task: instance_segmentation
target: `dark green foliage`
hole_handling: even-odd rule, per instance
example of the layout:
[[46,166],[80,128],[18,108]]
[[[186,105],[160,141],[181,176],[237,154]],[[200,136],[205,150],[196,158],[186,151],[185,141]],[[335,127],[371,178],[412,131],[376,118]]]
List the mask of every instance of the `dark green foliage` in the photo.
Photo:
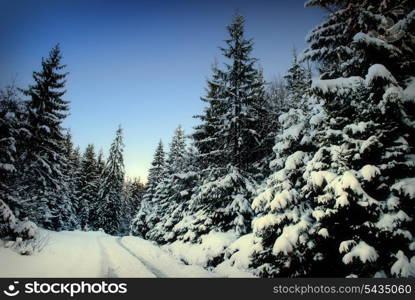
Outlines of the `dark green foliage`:
[[61,64],[60,48],[57,44],[50,52],[48,58],[42,60],[42,66],[41,71],[33,73],[34,84],[30,85],[28,89],[22,90],[23,94],[29,97],[27,104],[28,115],[26,128],[29,133],[25,140],[20,159],[19,178],[20,196],[25,204],[22,208],[22,214],[29,217],[46,228],[53,229],[62,229],[70,227],[71,203],[69,198],[65,172],[67,161],[64,151],[65,136],[62,127],[62,123],[67,114],[69,102],[63,99],[65,92],[64,87],[67,74],[61,72],[65,66]]
[[116,132],[116,136],[111,146],[109,156],[102,174],[100,186],[98,195],[99,199],[99,204],[97,208],[97,214],[99,219],[96,222],[96,226],[103,229],[106,233],[113,234],[120,234],[120,225],[122,217],[121,212],[124,201],[123,192],[125,170],[124,169],[123,152],[124,148],[122,130],[120,126]]

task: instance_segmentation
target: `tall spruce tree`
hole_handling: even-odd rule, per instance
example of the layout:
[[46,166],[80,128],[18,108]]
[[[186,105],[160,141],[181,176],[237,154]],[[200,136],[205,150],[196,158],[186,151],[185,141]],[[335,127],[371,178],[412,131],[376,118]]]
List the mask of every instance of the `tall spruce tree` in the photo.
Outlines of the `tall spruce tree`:
[[[254,201],[253,207],[261,213],[253,223],[257,246],[253,252],[253,266],[261,276],[412,276],[414,269],[412,231],[413,209],[407,204],[413,196],[408,189],[414,177],[413,163],[410,158],[413,153],[411,115],[405,104],[405,87],[408,81],[398,79],[413,76],[411,72],[405,73],[401,67],[396,77],[382,64],[392,66],[391,58],[399,51],[399,45],[411,46],[411,33],[407,30],[413,20],[411,4],[402,11],[402,5],[396,1],[383,1],[381,5],[372,6],[370,1],[317,1],[309,1],[308,5],[318,5],[333,10],[328,19],[314,30],[309,38],[310,48],[306,50],[305,57],[320,62],[321,79],[313,82],[313,98],[324,98],[327,117],[322,119],[307,112],[309,125],[304,126],[300,123],[286,132],[299,141],[294,144],[284,142],[283,136],[277,137],[275,165],[278,171],[269,178],[265,188]],[[382,30],[389,26],[389,33],[400,32],[395,38],[369,30]],[[405,58],[397,63],[410,64],[411,59]],[[313,126],[318,118],[320,125],[313,130]],[[289,113],[280,120],[288,121]],[[411,52],[411,47],[401,52]],[[284,152],[294,154],[284,157]],[[349,78],[337,78],[343,75]]]
[[150,167],[149,172],[147,186],[147,190],[146,195],[147,193],[147,198],[151,199],[151,194],[155,192],[155,189],[158,184],[162,181],[165,171],[165,154],[163,144],[161,140],[160,141],[155,152],[153,160]]
[[197,242],[200,236],[212,230],[224,231],[233,230],[240,234],[250,231],[250,224],[252,213],[249,203],[254,192],[255,181],[254,176],[264,171],[257,166],[265,154],[272,150],[271,144],[265,142],[272,128],[266,121],[267,110],[264,83],[261,71],[255,68],[256,59],[251,57],[253,42],[244,38],[244,27],[245,17],[236,14],[231,25],[227,27],[230,38],[226,40],[227,47],[220,49],[228,62],[222,70],[214,65],[212,78],[208,81],[207,96],[201,99],[208,104],[203,114],[197,117],[201,120],[193,135],[194,141],[202,168],[199,172],[200,183],[189,201],[186,217],[175,227],[175,231],[181,233],[176,237],[185,241]]
[[286,88],[288,89],[290,97],[291,105],[298,107],[298,104],[295,102],[300,102],[305,92],[310,86],[311,82],[311,78],[310,74],[307,74],[307,70],[302,66],[298,60],[298,57],[295,48],[292,50],[293,54],[293,60],[292,64],[284,78],[286,82]]
[[0,199],[13,209],[18,207],[20,202],[15,185],[17,169],[17,158],[19,154],[19,141],[21,136],[21,132],[24,128],[25,115],[22,102],[18,97],[18,90],[13,86],[9,86],[0,91],[0,176],[2,179],[0,183]]
[[[313,81],[314,93],[324,98],[328,119],[318,136],[319,149],[309,162],[303,176],[307,183],[303,189],[313,201],[312,223],[314,228],[310,235],[314,244],[309,248],[314,258],[311,276],[410,276],[414,273],[413,226],[414,210],[408,203],[415,196],[408,190],[414,179],[415,171],[411,158],[414,152],[413,131],[413,112],[407,109],[405,95],[406,79],[415,77],[413,68],[407,68],[414,60],[407,54],[414,53],[413,35],[410,29],[414,22],[414,4],[404,1],[385,1],[375,7],[368,1],[310,1],[309,4],[325,6],[341,3],[340,8],[331,13],[327,21],[315,29],[310,37],[311,46],[307,52],[310,58],[322,62],[322,79]],[[332,42],[325,38],[330,33]],[[340,72],[336,71],[335,63],[339,66]]]
[[90,186],[96,186],[96,194],[95,192],[96,197],[90,197],[89,208],[89,225],[92,230],[97,230],[101,227],[100,218],[101,208],[102,202],[98,193],[100,189],[103,177],[102,176],[106,165],[106,161],[102,150],[100,150],[97,155],[95,163],[94,162],[95,168],[95,175],[91,176],[93,181]]
[[255,151],[258,149],[258,143],[261,139],[260,132],[257,132],[260,113],[261,106],[263,99],[264,87],[260,72],[255,67],[256,60],[250,56],[253,48],[253,41],[245,39],[244,34],[244,28],[245,18],[240,15],[236,15],[231,25],[227,27],[230,38],[226,40],[227,48],[221,48],[224,56],[230,60],[230,63],[225,65],[225,70],[220,72],[223,85],[224,84],[224,93],[222,100],[226,106],[223,117],[224,123],[221,129],[222,138],[225,142],[226,147],[225,149],[228,162],[246,171],[254,158]]
[[99,213],[99,219],[97,222],[98,226],[103,229],[106,233],[113,234],[120,234],[120,224],[122,216],[121,213],[121,209],[124,201],[123,196],[124,176],[125,172],[124,170],[123,149],[124,149],[122,128],[120,126],[116,132],[116,136],[111,146],[107,162],[102,174],[101,183],[99,191],[99,199],[100,203],[97,208]]
[[221,165],[231,164],[246,171],[251,167],[253,163],[263,156],[264,146],[262,142],[273,128],[264,125],[264,117],[266,113],[265,83],[262,76],[262,72],[255,67],[256,59],[251,57],[253,46],[252,40],[247,40],[244,36],[244,29],[245,17],[236,14],[231,25],[227,29],[230,37],[226,40],[227,48],[220,48],[224,56],[230,62],[225,64],[224,70],[219,69],[217,65],[213,66],[212,78],[208,82],[207,95],[201,99],[208,104],[203,115],[195,116],[201,120],[201,124],[197,126],[194,134],[195,144],[201,154],[214,164]]
[[[300,173],[301,183],[295,185],[300,193],[293,207],[300,213],[305,204],[307,209],[296,217],[298,223],[292,221],[278,228],[280,236],[269,244],[275,256],[269,258],[267,268],[272,269],[273,261],[281,262],[273,276],[282,274],[293,276],[410,276],[413,272],[411,246],[413,210],[407,203],[412,196],[407,187],[413,179],[413,163],[410,159],[413,148],[408,143],[411,139],[410,116],[401,103],[407,101],[400,93],[399,81],[382,65],[361,63],[371,61],[364,56],[371,56],[374,42],[378,43],[387,52],[377,58],[379,64],[386,53],[395,51],[395,47],[384,47],[387,39],[382,42],[368,39],[366,49],[362,46],[367,26],[360,14],[375,8],[367,2],[347,1],[309,1],[322,6],[336,8],[339,4],[341,9],[332,13],[327,21],[314,30],[310,38],[311,46],[306,52],[308,58],[321,61],[322,79],[313,82],[314,95],[325,99],[324,107],[328,116],[314,135],[314,145],[319,147],[305,162]],[[398,27],[406,27],[411,14],[409,8],[407,17],[403,13]],[[272,222],[281,223],[282,218],[264,220],[258,220],[258,229],[263,225]],[[391,5],[394,1],[384,1],[378,9]],[[347,78],[336,78],[340,74],[351,76]],[[351,61],[360,61],[353,69]],[[360,23],[353,25],[354,18],[358,18]],[[343,13],[351,18],[339,18]],[[344,49],[350,56],[342,56]],[[256,200],[259,204],[266,195]],[[292,258],[303,258],[299,262]],[[406,77],[401,71],[399,77]],[[335,78],[329,81],[323,78]],[[290,212],[286,208],[283,213]]]
[[78,209],[80,205],[80,186],[81,164],[81,158],[80,151],[79,147],[74,148],[71,132],[68,130],[65,137],[64,147],[65,151],[65,155],[67,162],[65,171],[68,193],[71,205],[71,220],[72,224],[69,229],[75,228],[80,229],[80,218],[78,213]]
[[28,216],[46,228],[53,229],[59,229],[66,228],[71,205],[67,190],[65,173],[66,163],[63,144],[65,139],[62,127],[62,123],[66,116],[69,109],[69,102],[63,99],[65,92],[64,87],[67,73],[60,73],[65,66],[60,63],[62,58],[58,44],[50,52],[48,58],[42,60],[42,66],[41,71],[33,73],[34,85],[30,85],[28,89],[22,90],[23,94],[29,97],[28,106],[28,128],[30,135],[27,140],[21,163],[22,167],[19,172],[21,195],[25,202],[24,214]]
[[180,124],[176,129],[171,142],[169,152],[166,161],[166,169],[167,173],[171,174],[180,172],[184,167],[185,163],[186,149],[186,137],[183,130]]
[[[14,85],[10,85],[0,91],[0,187],[0,238],[13,239],[19,238],[21,244],[21,240],[32,239],[36,233],[36,225],[29,221],[20,221],[18,217],[21,211],[22,205],[21,199],[19,195],[19,187],[17,184],[17,174],[20,167],[18,162],[23,139],[27,137],[26,124],[26,118],[27,116],[24,104],[20,99],[18,92]],[[32,252],[27,246],[19,250],[21,254],[28,255]]]
[[79,185],[80,192],[78,212],[82,228],[91,227],[91,221],[94,222],[93,217],[91,211],[94,209],[93,204],[98,197],[98,192],[99,188],[98,183],[99,174],[98,173],[97,160],[93,144],[89,144],[86,148],[81,161],[81,168],[79,181],[80,187]]

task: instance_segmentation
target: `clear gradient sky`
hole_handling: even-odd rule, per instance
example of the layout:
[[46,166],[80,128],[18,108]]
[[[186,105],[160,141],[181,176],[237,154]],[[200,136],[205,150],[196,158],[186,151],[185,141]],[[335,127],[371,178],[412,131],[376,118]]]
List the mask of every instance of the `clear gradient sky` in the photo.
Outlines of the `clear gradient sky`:
[[146,178],[155,147],[161,138],[167,147],[175,128],[180,123],[188,134],[197,121],[191,117],[201,112],[204,104],[198,99],[204,94],[205,83],[210,74],[210,66],[215,59],[221,59],[219,47],[224,45],[223,40],[227,38],[226,27],[237,9],[246,16],[246,36],[254,39],[255,46],[253,56],[258,58],[267,79],[279,74],[284,74],[291,62],[291,50],[294,45],[300,52],[305,46],[305,35],[324,18],[324,12],[315,8],[304,8],[304,0],[201,0],[197,1],[151,0],[0,0],[0,88],[14,80],[18,86],[24,87],[31,82],[32,71],[40,69],[41,56],[46,56],[53,45],[60,43],[63,55],[63,63],[67,64],[68,78],[66,99],[71,101],[71,114],[63,124],[71,129],[75,144],[84,149],[88,143],[94,143],[98,150],[102,148],[106,155],[119,123],[124,128],[125,146],[125,162],[127,175]]

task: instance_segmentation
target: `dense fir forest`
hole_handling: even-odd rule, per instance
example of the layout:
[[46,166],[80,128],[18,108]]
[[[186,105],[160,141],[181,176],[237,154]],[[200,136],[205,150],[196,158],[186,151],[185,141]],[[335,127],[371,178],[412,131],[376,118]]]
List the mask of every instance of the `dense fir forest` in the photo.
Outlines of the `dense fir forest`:
[[191,133],[185,133],[179,125],[166,149],[161,140],[156,149],[146,185],[138,180],[125,180],[123,157],[123,132],[121,127],[117,130],[108,155],[98,152],[91,143],[84,151],[73,145],[71,133],[61,125],[70,110],[70,102],[65,99],[65,72],[59,44],[42,60],[40,70],[33,72],[33,84],[25,88],[10,86],[0,92],[0,234],[24,241],[33,238],[37,226],[52,230],[102,230],[111,235],[135,235],[163,245],[199,244],[212,233],[232,233],[236,242],[206,261],[206,267],[227,263],[245,268],[262,277],[415,277],[415,2],[410,0],[310,0],[305,4],[327,10],[327,18],[307,35],[308,47],[300,55],[293,50],[291,66],[282,79],[269,82],[265,80],[257,59],[252,56],[254,41],[245,35],[245,17],[236,13],[227,29],[228,37],[220,49],[224,64],[213,63],[205,94],[201,98],[206,108],[195,117],[198,122]]

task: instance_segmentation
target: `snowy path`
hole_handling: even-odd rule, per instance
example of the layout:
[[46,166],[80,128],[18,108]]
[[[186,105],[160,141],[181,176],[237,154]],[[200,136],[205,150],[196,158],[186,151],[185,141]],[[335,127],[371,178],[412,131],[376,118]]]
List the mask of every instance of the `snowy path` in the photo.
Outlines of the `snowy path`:
[[114,269],[110,266],[109,260],[109,257],[105,248],[102,244],[99,237],[97,237],[97,241],[100,246],[101,264],[101,269],[100,273],[103,277],[110,278],[114,278],[118,277],[115,275]]
[[116,239],[116,242],[125,250],[131,255],[134,257],[141,263],[157,277],[160,278],[169,277],[165,275],[165,274],[155,267],[149,262],[143,258],[138,256],[137,254],[133,252],[124,245],[121,237],[120,237]]
[[114,278],[119,277],[158,277],[150,271],[143,263],[121,246],[117,241],[121,239],[120,237],[116,237],[104,235],[97,238],[101,253],[101,268],[100,277]]
[[42,235],[47,238],[47,243],[43,250],[30,256],[21,256],[11,249],[5,248],[0,240],[0,277],[103,277],[107,278],[120,277],[216,277],[214,273],[209,272],[198,266],[184,264],[173,256],[152,243],[137,237],[115,237],[99,232],[92,232],[72,231],[60,232],[42,231]]

